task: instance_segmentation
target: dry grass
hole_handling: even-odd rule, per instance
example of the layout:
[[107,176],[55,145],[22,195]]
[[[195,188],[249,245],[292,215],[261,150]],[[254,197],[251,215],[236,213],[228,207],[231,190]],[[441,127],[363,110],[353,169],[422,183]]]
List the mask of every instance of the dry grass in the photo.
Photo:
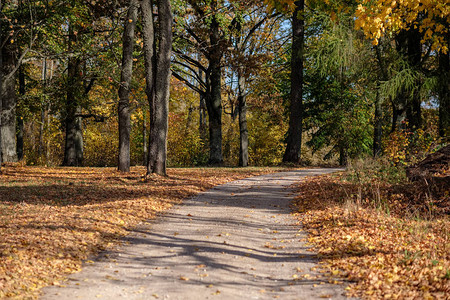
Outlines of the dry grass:
[[186,198],[219,184],[246,177],[272,172],[277,169],[263,168],[241,168],[237,169],[221,168],[168,169],[168,177],[151,177],[148,181],[143,181],[144,168],[136,167],[127,175],[110,168],[50,168],[7,166],[0,178],[0,298],[37,298],[40,288],[47,285],[58,285],[65,275],[80,270],[82,262],[90,256],[117,243],[119,238],[140,222],[153,218],[157,213],[167,209]]
[[[445,207],[431,211],[425,200],[421,203],[413,191],[421,186],[399,185],[391,185],[377,180],[370,186],[343,181],[342,177],[322,176],[300,184],[298,195],[293,206],[299,221],[310,234],[309,241],[322,259],[324,272],[332,278],[338,276],[343,280],[353,282],[347,288],[348,295],[361,297],[367,299],[447,299],[450,292],[450,220]],[[444,192],[441,200],[449,195]],[[442,206],[449,201],[441,201]]]

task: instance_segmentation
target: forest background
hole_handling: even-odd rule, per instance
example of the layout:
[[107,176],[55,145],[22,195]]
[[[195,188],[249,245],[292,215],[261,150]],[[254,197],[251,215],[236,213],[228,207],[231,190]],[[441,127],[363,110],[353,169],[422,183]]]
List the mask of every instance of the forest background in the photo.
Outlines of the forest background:
[[[310,1],[305,4],[301,1],[181,1],[172,1],[173,21],[173,40],[171,66],[167,164],[171,166],[194,166],[211,164],[240,165],[277,165],[283,161],[307,164],[346,164],[349,158],[384,154],[394,164],[403,164],[421,157],[445,143],[449,131],[448,56],[448,32],[449,6],[445,1]],[[23,161],[27,165],[117,166],[119,153],[118,106],[121,102],[130,114],[130,165],[147,164],[151,116],[146,94],[145,47],[145,21],[141,15],[130,15],[130,7],[139,6],[139,1],[2,1],[2,157],[4,162]],[[301,159],[286,159],[285,149],[289,139],[290,121],[300,125]],[[129,85],[125,86],[123,56],[126,45],[131,51],[132,76],[128,73]],[[292,93],[300,87],[300,114],[292,115]],[[160,31],[159,2],[152,7],[157,39]],[[291,84],[291,70],[303,69],[301,82]],[[131,41],[126,42],[127,24],[137,26]],[[295,36],[301,36],[301,43],[294,44],[292,23],[296,26]],[[128,91],[128,100],[119,96],[119,86]],[[242,147],[248,149],[248,157],[242,163]],[[215,105],[209,105],[211,94],[216,96]],[[247,135],[245,145],[241,135]],[[156,40],[154,48],[161,47]]]

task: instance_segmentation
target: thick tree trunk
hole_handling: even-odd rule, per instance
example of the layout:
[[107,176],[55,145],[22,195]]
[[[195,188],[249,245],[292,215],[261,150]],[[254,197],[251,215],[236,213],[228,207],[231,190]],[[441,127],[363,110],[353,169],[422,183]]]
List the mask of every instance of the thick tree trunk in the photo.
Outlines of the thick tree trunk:
[[131,126],[129,97],[132,74],[134,39],[136,22],[138,11],[138,0],[130,0],[130,4],[124,26],[123,39],[123,48],[122,65],[120,86],[118,92],[119,96],[118,111],[119,133],[119,143],[118,166],[118,170],[124,172],[130,172],[130,142]]
[[210,37],[211,47],[209,64],[210,76],[210,92],[205,98],[209,119],[210,150],[209,163],[211,165],[222,165],[223,161],[222,148],[222,109],[221,86],[221,82],[222,76],[221,71],[221,59],[223,54],[219,43],[220,39],[219,24],[214,16],[211,21],[210,30],[211,30]]
[[[3,104],[3,71],[2,73],[3,67],[3,53],[1,45],[2,45],[3,41],[3,21],[0,17],[0,175],[2,172],[2,166],[3,160],[2,158],[3,154],[2,147],[3,149],[2,138],[2,134],[1,130],[2,126]],[[0,0],[0,14],[2,11],[3,5],[2,0]]]
[[290,105],[290,115],[286,149],[283,158],[283,162],[296,163],[300,163],[301,159],[302,124],[303,106],[302,100],[303,82],[303,60],[304,38],[304,0],[299,1],[295,1],[295,9],[293,15],[293,40],[292,47],[291,70],[291,82]]
[[2,119],[1,124],[2,146],[3,162],[17,162],[16,143],[16,109],[17,99],[15,87],[16,83],[15,71],[17,64],[17,48],[15,43],[11,43],[9,39],[8,39],[2,49],[2,67],[1,71],[3,72],[2,91],[1,97],[2,99],[2,113],[1,115]]
[[156,152],[149,163],[147,173],[155,173],[159,175],[166,175],[167,147],[168,122],[170,82],[171,73],[170,69],[171,63],[172,35],[172,14],[170,0],[158,0],[159,22],[158,31],[159,45],[156,62],[154,110],[154,126],[149,129],[155,132],[151,135],[154,139],[150,142],[155,143]]
[[[142,0],[141,6],[143,17],[144,56],[145,60],[146,78],[147,85],[146,92],[150,107],[150,122],[149,145],[147,171],[147,175],[151,174],[166,175],[167,147],[168,119],[168,107],[170,82],[171,73],[170,69],[172,42],[172,16],[170,0],[158,0],[158,19],[159,23],[157,27],[158,33],[158,44],[155,40],[155,26],[152,13],[153,5],[152,1]],[[155,52],[156,44],[159,46],[157,56],[155,58],[156,50]]]
[[[406,115],[407,125],[408,128],[414,131],[421,127],[422,123],[420,90],[422,83],[419,77],[414,84],[414,90],[405,90],[399,95],[397,103],[400,107],[403,106],[404,111],[400,111]],[[407,60],[410,67],[415,71],[419,71],[421,61],[422,47],[420,40],[420,34],[418,29],[411,29],[409,30],[404,30],[397,34],[396,39],[397,46],[396,47],[398,52],[404,55]]]
[[239,119],[240,139],[239,162],[239,166],[244,167],[248,166],[248,139],[247,116],[247,108],[245,90],[244,92],[245,78],[240,74],[238,74],[238,107]]
[[154,125],[154,113],[155,109],[154,104],[155,72],[156,63],[155,52],[155,38],[153,12],[153,0],[142,0],[141,3],[142,20],[143,24],[142,28],[143,42],[143,47],[145,67],[146,91],[147,98],[149,105],[150,117],[149,124],[150,126],[148,150],[147,167],[147,173],[153,157],[155,157],[156,151],[155,146],[157,145],[151,142],[156,138],[152,136],[153,131],[151,129]]
[[[450,74],[450,61],[449,56],[450,52],[449,51],[445,54],[440,52],[439,59],[439,73],[440,87],[438,92],[439,102],[439,134],[442,138],[449,139],[450,137]],[[450,40],[449,45],[450,47]]]
[[[83,87],[81,83],[80,72],[79,68],[80,60],[75,57],[70,57],[68,61],[68,73],[66,98],[65,125],[66,136],[65,139],[65,148],[63,166],[82,166],[83,162],[83,147],[82,124],[81,110],[78,99],[83,92]],[[73,31],[73,28],[69,24],[69,52],[73,50],[74,44],[78,41]]]

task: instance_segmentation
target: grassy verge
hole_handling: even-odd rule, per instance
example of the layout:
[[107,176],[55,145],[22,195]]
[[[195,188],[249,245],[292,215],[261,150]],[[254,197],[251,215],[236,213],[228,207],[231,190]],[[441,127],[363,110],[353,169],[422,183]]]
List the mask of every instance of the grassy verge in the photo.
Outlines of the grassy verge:
[[153,177],[146,181],[142,180],[144,168],[133,168],[130,174],[120,173],[111,168],[48,168],[8,166],[0,178],[0,298],[36,298],[42,286],[63,284],[63,276],[80,270],[82,262],[92,255],[117,243],[119,238],[140,222],[153,218],[155,214],[169,208],[184,198],[194,195],[215,185],[250,176],[273,172],[280,169],[266,168],[219,168],[169,169],[169,177]]
[[[450,221],[448,213],[448,190],[440,193],[428,193],[427,188],[416,184],[404,183],[404,175],[384,170],[373,171],[370,167],[359,167],[339,175],[330,175],[312,179],[300,184],[298,194],[293,206],[295,213],[303,227],[309,232],[309,242],[319,254],[322,260],[323,271],[330,277],[338,277],[351,283],[346,289],[349,296],[357,296],[367,299],[446,299],[450,293]],[[374,173],[368,174],[369,170]]]

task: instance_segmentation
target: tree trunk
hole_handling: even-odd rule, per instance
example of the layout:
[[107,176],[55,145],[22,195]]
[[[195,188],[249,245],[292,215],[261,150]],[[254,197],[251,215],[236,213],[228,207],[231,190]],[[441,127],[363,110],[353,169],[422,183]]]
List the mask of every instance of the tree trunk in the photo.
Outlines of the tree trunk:
[[[159,23],[157,27],[158,33],[158,44],[155,40],[155,25],[152,12],[154,3],[150,0],[142,0],[141,5],[143,20],[144,56],[145,60],[146,78],[147,85],[146,92],[150,107],[150,122],[149,145],[147,169],[147,175],[153,174],[166,175],[167,147],[168,119],[168,106],[171,70],[170,72],[172,41],[172,16],[170,0],[157,0],[159,14],[158,19]],[[159,47],[156,57],[156,43]]]
[[[2,134],[1,127],[2,129],[3,101],[3,71],[2,73],[3,67],[3,53],[2,49],[3,39],[3,21],[0,17],[0,175],[2,172],[2,165],[3,161],[2,156],[3,156],[2,145],[3,147],[2,140]],[[2,11],[3,5],[2,0],[0,0],[0,14]]]
[[17,63],[17,50],[16,43],[11,43],[9,37],[2,49],[2,69],[3,75],[2,88],[2,92],[1,96],[2,100],[2,119],[1,124],[2,146],[3,162],[17,162],[16,143],[16,109],[17,99],[15,87],[16,85],[15,71]]
[[154,109],[154,126],[149,129],[155,132],[151,135],[154,139],[150,141],[155,144],[156,153],[149,162],[147,170],[148,174],[153,173],[160,175],[166,175],[167,147],[168,122],[169,106],[170,81],[171,73],[170,69],[171,63],[172,35],[172,14],[170,0],[158,0],[159,22],[158,30],[159,46],[156,62]]
[[[445,54],[440,52],[439,59],[439,77],[440,83],[438,92],[439,104],[439,135],[443,138],[448,140],[450,136],[450,79],[450,66],[449,51]],[[449,41],[449,47],[450,45],[450,39]]]
[[244,89],[245,82],[245,78],[242,74],[238,74],[238,107],[239,119],[240,139],[239,162],[239,166],[244,167],[248,167],[248,138],[247,117],[247,110],[246,97]]
[[129,102],[129,97],[132,74],[134,39],[138,8],[138,0],[130,0],[130,4],[124,26],[123,39],[123,48],[122,65],[120,86],[118,92],[119,96],[118,111],[119,137],[118,170],[124,172],[130,172],[130,142],[131,126]]
[[147,125],[146,112],[143,107],[143,125],[142,129],[143,141],[143,166],[145,166],[146,167],[148,163],[148,157],[147,138]]
[[373,156],[376,157],[380,155],[381,155],[382,147],[381,143],[382,137],[382,111],[380,95],[378,90],[377,90],[375,102],[375,108],[374,125],[373,146]]
[[[24,126],[23,116],[22,116],[18,114],[17,117],[17,124],[16,141],[17,139],[16,150],[18,160],[22,160],[24,156],[23,148],[24,144],[23,138]],[[19,95],[24,96],[26,91],[25,80],[25,75],[23,71],[23,67],[22,66],[19,70]]]
[[223,54],[219,43],[220,39],[219,24],[214,16],[211,21],[210,30],[211,30],[210,37],[211,46],[209,63],[210,75],[210,92],[205,98],[209,119],[210,150],[209,165],[222,165],[223,161],[222,148],[222,125],[221,121],[222,115],[221,81],[222,76],[221,71],[221,59]]
[[[68,73],[66,97],[65,126],[66,135],[65,140],[65,148],[63,166],[82,166],[83,162],[83,147],[82,126],[81,109],[79,106],[78,99],[83,91],[83,87],[81,82],[79,66],[80,62],[79,58],[73,57],[69,57],[68,64]],[[72,26],[69,24],[69,53],[73,50],[74,45],[77,41],[76,35],[74,34]]]
[[208,137],[207,126],[207,115],[206,117],[207,112],[206,103],[204,94],[200,94],[199,109],[199,133],[201,141],[206,145],[207,144],[206,142]]
[[343,145],[339,145],[339,165],[342,166],[346,166],[348,163],[348,155],[346,147]]
[[42,103],[42,105],[40,113],[39,135],[39,139],[38,152],[39,157],[41,157],[44,151],[44,134],[45,116],[45,110],[43,106],[46,104]]
[[155,35],[154,30],[153,7],[153,0],[141,0],[142,23],[143,47],[145,67],[146,91],[147,99],[149,104],[150,118],[149,122],[150,128],[149,134],[148,155],[146,167],[148,171],[152,158],[156,153],[155,144],[151,141],[155,139],[152,135],[153,131],[151,129],[154,125],[154,104],[155,72],[156,63],[155,58]]
[[292,47],[291,70],[291,82],[290,105],[290,115],[286,149],[283,158],[283,162],[296,163],[300,163],[301,159],[302,124],[303,106],[302,100],[303,82],[303,60],[304,38],[304,0],[299,1],[295,1],[295,9],[293,15],[293,40]]

